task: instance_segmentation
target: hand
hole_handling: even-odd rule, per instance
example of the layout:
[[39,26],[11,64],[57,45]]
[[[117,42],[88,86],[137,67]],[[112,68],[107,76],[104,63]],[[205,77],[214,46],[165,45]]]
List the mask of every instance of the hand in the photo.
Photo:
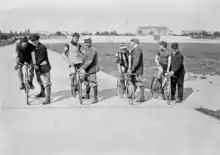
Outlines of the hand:
[[174,75],[174,72],[172,70],[171,72],[167,72],[167,75],[172,76]]
[[17,65],[13,68],[16,70],[20,69],[19,68],[19,65]]
[[38,71],[39,70],[39,66],[38,65],[34,65],[35,70]]
[[85,74],[86,73],[84,69],[81,68],[80,71],[81,74]]
[[128,70],[127,72],[128,74],[132,74],[131,70]]

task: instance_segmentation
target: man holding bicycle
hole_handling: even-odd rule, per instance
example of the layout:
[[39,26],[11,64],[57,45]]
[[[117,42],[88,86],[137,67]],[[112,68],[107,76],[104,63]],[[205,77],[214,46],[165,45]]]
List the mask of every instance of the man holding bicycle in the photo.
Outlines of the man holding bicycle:
[[[121,43],[123,44],[120,44],[120,48],[118,52],[116,52],[115,56],[118,69],[120,75],[127,73],[127,72],[129,65],[129,52],[127,48],[127,45],[125,43]],[[125,89],[124,76],[119,76],[121,77],[120,82],[120,84],[123,90],[124,93],[125,91]]]
[[34,89],[33,81],[34,75],[34,68],[32,59],[31,54],[32,50],[33,52],[35,48],[33,45],[28,42],[28,38],[26,36],[22,38],[21,39],[17,44],[16,47],[16,63],[15,70],[18,70],[18,74],[21,84],[20,88],[21,90],[25,88],[24,82],[22,69],[25,62],[29,65],[29,83],[30,89]]
[[[37,34],[33,34],[29,38],[35,47],[35,49],[32,53],[33,63],[34,63],[37,79],[38,82],[41,88],[41,89],[40,93],[35,96],[39,98],[41,97],[45,97],[46,95],[46,100],[43,103],[43,105],[50,104],[51,90],[51,77],[50,73],[51,67],[48,56],[48,54],[46,46],[39,42],[40,35],[39,37]],[[46,90],[46,94],[45,93]]]
[[167,49],[167,42],[163,41],[162,41],[158,44],[160,44],[160,51],[157,53],[155,57],[155,61],[157,65],[159,71],[158,72],[158,80],[159,78],[161,83],[162,81],[162,75],[167,72],[169,72],[170,67],[171,63],[172,52]]
[[66,44],[64,48],[63,57],[65,61],[66,61],[69,66],[70,77],[71,89],[72,95],[75,96],[76,94],[77,88],[77,84],[75,82],[76,75],[76,71],[80,68],[80,66],[82,63],[82,59],[83,53],[81,51],[81,46],[78,42],[80,37],[79,33],[75,33],[72,35],[72,39],[70,43],[71,44]]
[[[174,100],[176,92],[176,86],[178,89],[178,97],[176,101],[176,103],[181,103],[183,99],[184,85],[184,80],[185,72],[184,63],[183,65],[184,58],[183,54],[179,51],[179,47],[178,43],[172,43],[171,47],[173,51],[172,59],[171,64],[171,71],[167,74],[171,76],[171,92],[171,99]],[[174,77],[172,77],[172,76],[176,76]]]
[[85,81],[87,82],[86,87],[86,95],[81,98],[85,99],[89,99],[90,97],[90,93],[91,87],[93,88],[94,98],[93,102],[92,103],[94,104],[98,102],[98,85],[97,81],[96,74],[99,70],[98,61],[98,53],[97,49],[92,46],[92,42],[91,38],[85,38],[84,40],[85,46],[83,58],[83,63],[81,67],[80,66],[81,73],[86,75]]
[[[131,74],[131,79],[134,86],[134,87],[135,92],[138,86],[140,89],[141,95],[139,99],[135,102],[139,102],[141,103],[145,101],[144,92],[143,76],[143,69],[144,65],[143,60],[143,51],[141,47],[139,45],[139,40],[134,38],[135,39],[131,39],[130,41],[132,48],[131,52],[130,53],[129,59],[130,66],[129,64],[128,74]],[[132,75],[133,74],[135,75]]]

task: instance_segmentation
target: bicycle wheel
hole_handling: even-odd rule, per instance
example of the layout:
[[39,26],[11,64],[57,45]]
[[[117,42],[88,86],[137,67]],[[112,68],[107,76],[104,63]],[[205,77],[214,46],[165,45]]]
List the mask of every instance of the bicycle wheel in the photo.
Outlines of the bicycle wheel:
[[134,101],[135,97],[135,92],[134,87],[132,82],[128,82],[126,88],[126,94],[128,101],[129,104],[132,105]]
[[158,78],[154,77],[153,78],[151,84],[151,93],[154,98],[158,98],[161,93],[161,89],[162,87],[161,83]]
[[117,95],[121,98],[123,98],[124,94],[123,88],[121,82],[121,76],[119,76],[117,80],[117,89],[116,87],[117,91]]
[[77,74],[77,78],[78,84],[77,82],[78,88],[79,98],[80,104],[83,104],[82,97],[82,81],[80,77],[79,73]]
[[25,77],[25,88],[26,100],[26,104],[29,105],[29,87],[28,76],[28,72],[26,68],[25,72],[26,70]]
[[163,89],[164,91],[163,96],[166,100],[167,104],[170,105],[171,101],[171,88],[170,81],[168,80],[165,85]]

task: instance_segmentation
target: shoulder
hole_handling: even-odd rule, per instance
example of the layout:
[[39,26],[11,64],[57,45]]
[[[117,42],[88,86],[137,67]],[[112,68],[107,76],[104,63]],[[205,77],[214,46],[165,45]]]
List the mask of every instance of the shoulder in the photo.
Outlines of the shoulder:
[[32,49],[36,48],[35,47],[33,44],[29,43],[28,42],[28,47]]
[[172,55],[172,51],[168,49],[167,48],[166,53],[169,57],[170,56]]
[[67,47],[69,49],[70,46],[67,42],[66,44],[65,42],[64,47]]
[[21,47],[21,43],[19,42],[17,43],[16,44],[16,49],[20,49]]
[[183,56],[182,52],[179,51],[178,54],[180,57],[184,57],[184,54]]
[[40,43],[41,44],[37,47],[41,50],[42,50],[46,51],[47,49],[47,48],[44,44]]

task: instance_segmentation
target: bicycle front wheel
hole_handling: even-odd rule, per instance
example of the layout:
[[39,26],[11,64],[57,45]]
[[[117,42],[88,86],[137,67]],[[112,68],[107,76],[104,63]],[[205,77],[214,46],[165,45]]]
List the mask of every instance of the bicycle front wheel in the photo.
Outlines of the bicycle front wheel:
[[123,88],[124,89],[122,85],[121,80],[122,77],[120,75],[117,80],[117,89],[116,87],[117,91],[117,95],[121,98],[123,98],[124,94]]
[[82,81],[79,76],[79,74],[77,79],[78,81],[78,88],[79,96],[79,100],[80,104],[83,104],[82,97]]
[[132,82],[128,82],[127,85],[126,89],[126,93],[128,101],[129,104],[132,105],[134,101],[135,97],[135,93],[134,86]]
[[163,90],[164,90],[163,96],[166,100],[167,104],[170,105],[171,101],[171,86],[169,82],[168,81],[165,85]]
[[151,84],[151,93],[154,98],[158,98],[161,93],[161,89],[162,87],[161,83],[158,78],[154,77],[153,78]]

